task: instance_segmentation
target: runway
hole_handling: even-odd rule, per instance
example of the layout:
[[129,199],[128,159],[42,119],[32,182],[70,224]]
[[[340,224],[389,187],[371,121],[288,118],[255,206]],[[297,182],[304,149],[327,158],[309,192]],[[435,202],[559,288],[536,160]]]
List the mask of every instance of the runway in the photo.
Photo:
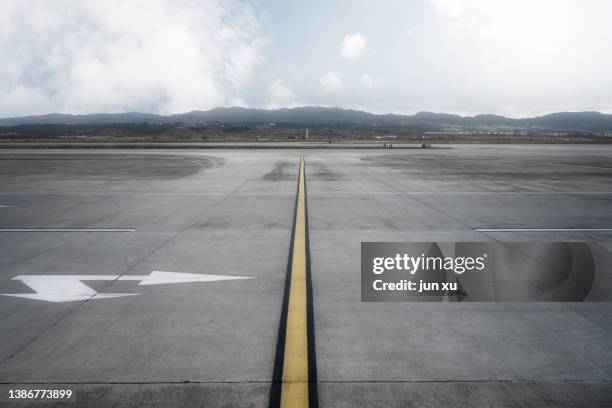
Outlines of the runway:
[[[72,389],[76,396],[71,405],[131,407],[146,403],[162,406],[265,407],[270,401],[292,243],[295,236],[300,163],[304,157],[304,198],[312,306],[311,314],[318,406],[323,407],[409,407],[484,406],[583,407],[612,405],[612,303],[362,303],[360,299],[360,243],[367,241],[427,242],[474,241],[522,242],[589,241],[612,252],[612,147],[605,145],[455,145],[449,148],[396,150],[343,149],[249,150],[21,150],[0,152],[0,294],[34,294],[22,276],[61,276],[62,288],[82,300],[49,301],[0,295],[0,391],[38,383]],[[208,281],[183,274],[249,278]]]

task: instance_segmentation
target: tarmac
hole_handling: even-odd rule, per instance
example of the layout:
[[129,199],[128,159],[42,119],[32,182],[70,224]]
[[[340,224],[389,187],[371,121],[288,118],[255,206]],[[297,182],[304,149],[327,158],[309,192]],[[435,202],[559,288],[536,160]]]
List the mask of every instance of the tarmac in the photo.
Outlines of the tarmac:
[[[0,295],[0,392],[36,385],[75,390],[75,399],[60,406],[152,406],[263,407],[269,403],[294,217],[300,158],[304,156],[319,407],[564,407],[612,406],[612,303],[554,303],[362,303],[360,297],[360,245],[362,241],[432,242],[469,241],[525,242],[590,241],[603,251],[612,251],[612,145],[457,145],[435,149],[173,150],[9,150],[0,153],[0,294],[33,294],[34,290],[16,277],[30,275],[92,275],[84,284],[99,295],[79,301],[56,302]],[[155,271],[247,277],[251,279],[198,282],[137,283]],[[30,404],[0,397],[0,402],[21,407]]]

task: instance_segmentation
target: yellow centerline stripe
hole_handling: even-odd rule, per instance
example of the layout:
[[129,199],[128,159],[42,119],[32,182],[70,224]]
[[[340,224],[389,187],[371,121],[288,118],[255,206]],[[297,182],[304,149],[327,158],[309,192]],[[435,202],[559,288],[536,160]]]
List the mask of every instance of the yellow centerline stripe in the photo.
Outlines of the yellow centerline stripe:
[[302,157],[300,164],[293,247],[291,267],[285,342],[280,406],[284,408],[305,408],[309,406],[309,396],[308,389],[309,383],[308,360],[307,298],[306,257],[306,219],[305,196],[305,168],[304,160]]

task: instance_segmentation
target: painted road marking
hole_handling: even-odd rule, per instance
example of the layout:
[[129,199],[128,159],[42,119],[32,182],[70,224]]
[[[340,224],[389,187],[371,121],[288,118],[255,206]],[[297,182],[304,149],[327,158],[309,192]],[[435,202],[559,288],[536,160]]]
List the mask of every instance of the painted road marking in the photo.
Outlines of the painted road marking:
[[472,192],[460,191],[445,191],[441,192],[431,191],[404,191],[400,192],[394,191],[336,191],[332,192],[325,192],[311,193],[311,195],[322,196],[347,195],[414,195],[437,196],[441,195],[458,196],[462,195],[469,196],[479,196],[483,195],[488,196],[506,196],[510,195],[523,196],[521,195],[534,196],[542,195],[545,196],[554,196],[567,195],[571,196],[590,195],[612,195],[612,192],[600,191],[578,191],[556,192],[535,192],[531,191],[519,192],[499,192],[487,191],[483,192],[477,191]]
[[82,301],[90,299],[104,299],[140,295],[136,293],[99,293],[82,282],[85,281],[140,281],[137,285],[152,285],[176,283],[201,282],[207,282],[227,280],[250,279],[250,277],[197,274],[177,272],[154,271],[147,275],[21,275],[15,276],[12,280],[19,280],[32,289],[37,293],[13,294],[0,294],[4,296],[39,300],[57,303],[61,302]]
[[270,408],[301,408],[318,406],[316,375],[316,360],[315,356],[313,311],[307,215],[305,169],[305,163],[303,157],[300,162],[295,212],[282,310],[270,401]]
[[0,232],[133,232],[136,230],[132,228],[0,228]]
[[475,231],[482,232],[587,232],[608,231],[612,231],[612,228],[493,228],[489,229],[475,229]]

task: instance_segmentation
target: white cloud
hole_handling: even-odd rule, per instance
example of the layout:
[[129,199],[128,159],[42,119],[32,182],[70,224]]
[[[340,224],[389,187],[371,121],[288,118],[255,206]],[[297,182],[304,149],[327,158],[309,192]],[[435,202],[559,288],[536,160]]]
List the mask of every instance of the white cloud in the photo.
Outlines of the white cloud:
[[[444,110],[469,109],[473,112],[494,112],[509,114],[530,112],[536,114],[564,110],[601,110],[612,86],[612,77],[608,68],[612,62],[612,54],[608,51],[612,33],[607,20],[612,12],[612,2],[595,0],[430,0],[437,22],[446,24],[438,39],[438,53],[446,52],[446,64],[454,69],[438,66],[428,71],[445,73],[438,85],[455,88],[450,98],[455,106]],[[468,97],[475,92],[479,93],[478,99]]]
[[360,76],[360,80],[365,86],[369,88],[373,88],[374,86],[374,82],[372,78],[367,74],[366,75],[365,73]]
[[241,99],[241,92],[262,60],[260,27],[251,7],[237,0],[211,0],[176,2],[169,0],[102,1],[88,0],[26,1],[6,0],[0,10],[0,52],[3,62],[0,66],[0,115],[7,116],[12,114],[45,113],[53,111],[72,112],[102,112],[139,111],[172,113],[230,104]]
[[342,43],[341,48],[341,55],[346,58],[351,59],[356,59],[362,56],[365,52],[367,48],[367,42],[365,38],[359,33],[351,33],[346,35]]
[[278,78],[273,84],[269,86],[268,90],[269,102],[267,107],[268,109],[289,108],[297,106],[296,96],[294,92],[288,87],[284,84],[282,78]]
[[579,45],[575,39],[578,34],[583,34],[591,30],[584,21],[585,26],[568,30],[568,26],[574,26],[577,19],[586,18],[590,12],[585,12],[580,2],[568,0],[498,0],[494,1],[480,0],[431,0],[435,10],[446,18],[450,35],[468,35],[474,46],[492,47],[492,51],[501,50],[510,57],[523,56],[542,57],[542,50],[545,49],[547,53],[567,54],[569,46]]
[[334,93],[338,93],[342,92],[343,88],[343,82],[340,75],[332,72],[325,73],[320,79],[320,83],[323,88],[326,92]]

